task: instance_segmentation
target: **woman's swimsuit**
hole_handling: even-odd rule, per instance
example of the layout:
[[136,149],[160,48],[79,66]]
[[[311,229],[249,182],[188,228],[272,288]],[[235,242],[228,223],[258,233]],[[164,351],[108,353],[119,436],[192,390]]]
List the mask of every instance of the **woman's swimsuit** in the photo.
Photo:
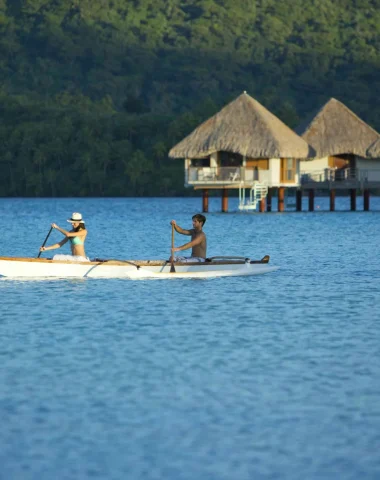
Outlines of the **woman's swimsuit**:
[[80,237],[71,237],[70,240],[71,244],[74,245],[83,245],[84,243]]

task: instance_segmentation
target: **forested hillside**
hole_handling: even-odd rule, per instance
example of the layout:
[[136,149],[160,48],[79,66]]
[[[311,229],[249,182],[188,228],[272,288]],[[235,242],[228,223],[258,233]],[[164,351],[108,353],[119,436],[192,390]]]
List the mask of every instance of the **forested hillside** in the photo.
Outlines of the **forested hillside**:
[[173,195],[191,193],[183,188],[183,162],[167,159],[168,150],[201,122],[245,90],[293,128],[304,116],[332,97],[339,99],[380,132],[380,0],[39,0],[38,0],[0,0],[0,196]]

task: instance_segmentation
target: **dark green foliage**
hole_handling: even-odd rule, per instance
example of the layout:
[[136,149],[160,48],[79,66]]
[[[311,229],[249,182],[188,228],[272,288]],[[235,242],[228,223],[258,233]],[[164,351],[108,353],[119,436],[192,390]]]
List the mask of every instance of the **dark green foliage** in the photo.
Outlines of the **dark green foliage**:
[[0,196],[174,195],[194,193],[183,188],[183,161],[167,159],[168,150],[195,127],[245,90],[290,126],[294,128],[303,117],[333,96],[340,100],[376,129],[380,130],[380,102],[378,95],[380,84],[380,11],[377,0],[270,0],[75,0],[0,0]]

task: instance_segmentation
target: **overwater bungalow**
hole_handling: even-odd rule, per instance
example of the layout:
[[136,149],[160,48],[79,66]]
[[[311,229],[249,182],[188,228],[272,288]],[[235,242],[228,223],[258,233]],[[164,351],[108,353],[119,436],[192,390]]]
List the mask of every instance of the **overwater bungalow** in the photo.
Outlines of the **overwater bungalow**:
[[[380,181],[380,160],[377,161],[369,155],[369,147],[380,139],[380,135],[342,103],[332,97],[328,102],[311,115],[307,120],[297,127],[295,131],[311,146],[315,153],[310,161],[302,161],[300,165],[303,186],[307,185],[312,188],[312,182],[340,182],[334,186],[349,187],[359,187],[365,183]],[[316,185],[319,189],[322,185]]]
[[289,187],[298,187],[300,183],[300,160],[312,156],[308,143],[298,135],[257,101],[245,92],[220,111],[200,125],[191,133],[169,151],[169,157],[185,159],[185,186],[203,190],[203,211],[208,211],[208,189],[222,189],[222,211],[228,211],[228,189],[239,189],[239,210],[255,210],[258,203],[262,212],[265,208],[265,198],[267,202],[267,210],[271,210],[272,189],[278,189],[279,211],[284,210],[285,189]]

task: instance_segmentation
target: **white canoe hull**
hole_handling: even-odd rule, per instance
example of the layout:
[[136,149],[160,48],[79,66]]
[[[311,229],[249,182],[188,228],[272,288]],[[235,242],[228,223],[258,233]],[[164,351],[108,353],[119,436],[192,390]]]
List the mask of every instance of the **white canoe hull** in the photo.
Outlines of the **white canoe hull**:
[[268,265],[269,257],[259,261],[225,261],[210,261],[202,263],[174,263],[175,272],[171,272],[171,264],[166,261],[148,261],[130,260],[126,261],[114,260],[82,262],[55,261],[48,259],[43,259],[0,257],[0,276],[15,278],[79,278],[83,277],[100,278],[129,278],[133,279],[146,278],[202,278],[232,276],[245,276],[256,275],[276,271],[278,267]]

